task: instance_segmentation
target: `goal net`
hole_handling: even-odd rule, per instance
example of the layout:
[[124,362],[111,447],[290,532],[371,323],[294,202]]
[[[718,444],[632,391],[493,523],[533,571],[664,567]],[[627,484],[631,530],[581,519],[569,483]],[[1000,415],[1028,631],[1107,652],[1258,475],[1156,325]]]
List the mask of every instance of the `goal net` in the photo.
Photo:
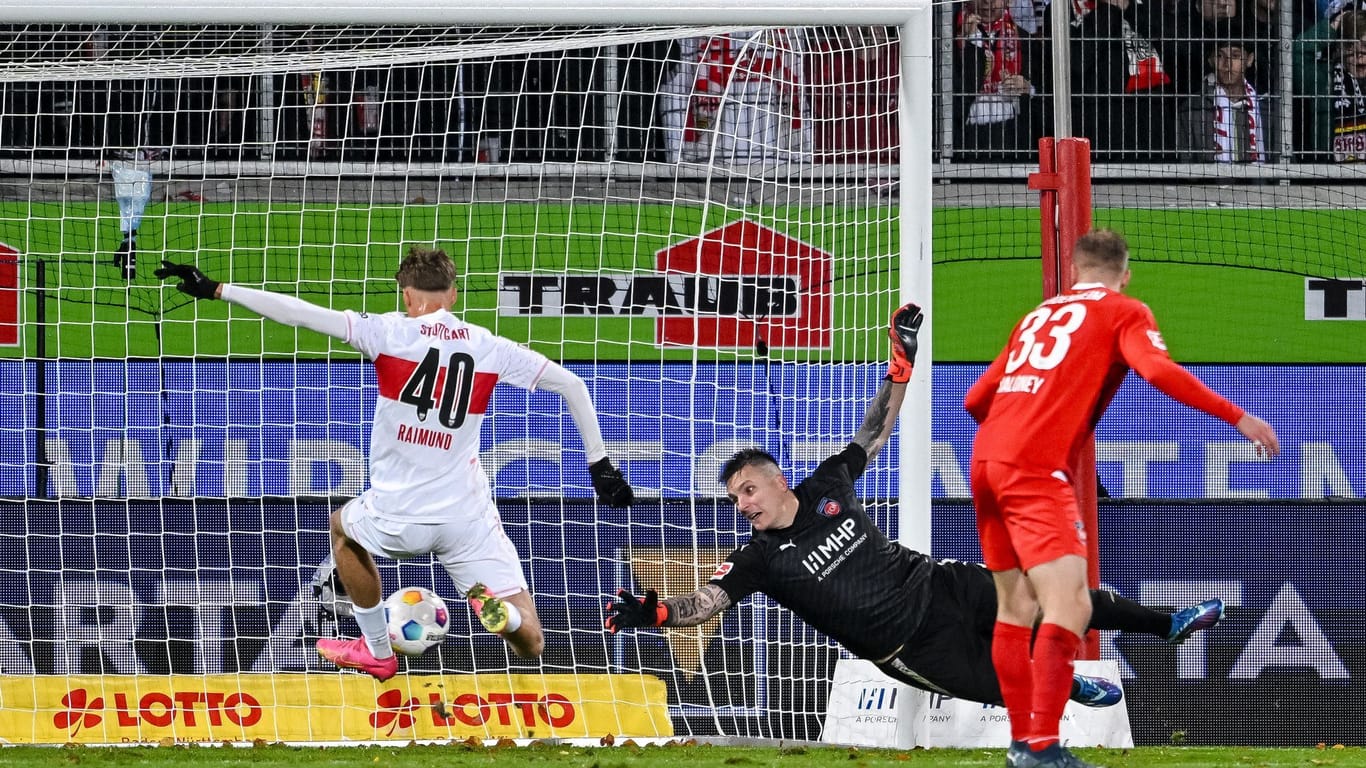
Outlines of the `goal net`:
[[[743,23],[726,26],[513,26],[33,24],[13,27],[0,64],[0,521],[0,738],[12,742],[303,741],[720,736],[816,739],[836,646],[760,595],[697,629],[605,634],[603,604],[619,587],[676,596],[695,590],[751,531],[725,500],[716,473],[733,451],[756,444],[775,454],[795,481],[849,441],[885,371],[887,316],[904,300],[930,301],[921,225],[903,222],[902,200],[922,182],[903,174],[899,27]],[[385,588],[431,586],[453,609],[450,636],[386,683],[333,668],[313,651],[318,637],[359,635],[354,622],[320,600],[311,580],[328,552],[328,512],[367,486],[366,456],[376,392],[373,369],[350,347],[219,302],[195,302],[151,275],[162,260],[195,264],[212,278],[293,295],[324,306],[378,313],[400,309],[393,273],[409,245],[440,246],[457,262],[459,316],[557,359],[588,381],[611,456],[637,492],[630,510],[595,504],[580,440],[557,395],[496,388],[481,447],[505,527],[521,554],[547,640],[539,660],[519,659],[477,624],[439,565],[426,558],[379,562]],[[896,536],[903,456],[928,450],[928,428],[887,447],[858,485],[876,522]]]

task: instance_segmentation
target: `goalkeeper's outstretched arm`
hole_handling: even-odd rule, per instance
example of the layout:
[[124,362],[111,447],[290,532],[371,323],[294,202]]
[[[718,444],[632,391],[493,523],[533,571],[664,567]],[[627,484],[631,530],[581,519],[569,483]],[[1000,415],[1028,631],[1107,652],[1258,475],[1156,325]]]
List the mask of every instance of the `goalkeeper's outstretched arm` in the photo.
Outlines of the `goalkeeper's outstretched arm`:
[[888,380],[883,381],[868,407],[862,424],[851,441],[863,447],[869,461],[879,452],[889,439],[905,396],[906,385]]
[[918,344],[918,333],[924,318],[922,310],[916,304],[905,304],[892,315],[888,333],[891,341],[891,348],[888,373],[869,405],[862,423],[851,441],[862,447],[870,460],[881,450],[890,437],[904,399],[906,386],[912,372]]
[[663,626],[687,627],[700,625],[730,607],[732,603],[727,593],[720,587],[714,584],[707,584],[685,596],[669,598],[663,601],[663,605],[668,609],[669,617]]
[[700,625],[733,605],[725,590],[714,584],[707,584],[687,595],[670,598],[660,601],[655,590],[647,590],[643,598],[625,589],[618,591],[616,600],[606,605],[607,617],[604,625],[612,634],[630,627],[688,627]]

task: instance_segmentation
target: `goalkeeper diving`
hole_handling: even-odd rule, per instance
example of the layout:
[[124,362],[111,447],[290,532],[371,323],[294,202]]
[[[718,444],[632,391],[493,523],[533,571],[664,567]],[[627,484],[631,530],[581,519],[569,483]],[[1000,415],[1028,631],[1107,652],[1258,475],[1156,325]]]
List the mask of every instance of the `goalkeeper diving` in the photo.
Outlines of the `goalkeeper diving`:
[[286,325],[307,328],[348,343],[374,363],[378,388],[369,452],[369,488],[331,514],[330,533],[337,574],[354,605],[352,614],[364,637],[350,640],[319,639],[316,650],[338,667],[363,671],[382,681],[395,675],[399,666],[389,638],[375,556],[402,559],[431,553],[439,560],[486,630],[501,635],[520,657],[539,657],[544,645],[542,629],[516,549],[503,530],[489,480],[479,460],[480,432],[496,383],[503,382],[528,390],[543,389],[561,394],[583,442],[591,481],[600,502],[620,508],[633,502],[633,490],[607,455],[595,409],[583,379],[546,357],[455,316],[449,311],[456,299],[454,264],[444,251],[413,246],[395,274],[405,311],[376,314],[320,307],[297,298],[214,281],[195,266],[165,262],[155,277],[179,279],[177,289],[201,300],[223,299]]
[[[720,564],[708,583],[692,593],[660,600],[652,588],[642,598],[623,588],[606,608],[606,628],[613,633],[631,627],[683,627],[698,626],[752,594],[763,592],[859,657],[873,661],[886,675],[914,687],[968,700],[999,704],[1003,700],[990,654],[997,609],[995,586],[990,572],[982,565],[933,558],[890,541],[867,516],[853,485],[890,437],[912,372],[923,315],[918,306],[909,304],[896,310],[890,322],[891,353],[888,371],[851,442],[842,451],[824,460],[808,478],[791,488],[773,455],[756,448],[739,451],[724,465],[721,476],[729,498],[754,529],[752,537]],[[1148,633],[1175,644],[1221,620],[1224,603],[1215,598],[1171,614],[1151,609],[1109,591],[1093,590],[1091,628]],[[1122,700],[1121,688],[1106,679],[1074,675],[1071,698],[1087,706],[1110,706]]]

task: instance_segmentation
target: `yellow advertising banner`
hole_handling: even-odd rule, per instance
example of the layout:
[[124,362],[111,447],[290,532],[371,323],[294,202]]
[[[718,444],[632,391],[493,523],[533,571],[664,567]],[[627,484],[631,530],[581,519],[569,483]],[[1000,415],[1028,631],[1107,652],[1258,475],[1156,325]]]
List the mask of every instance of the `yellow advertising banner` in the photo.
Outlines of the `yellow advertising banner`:
[[400,675],[382,684],[359,674],[221,674],[201,676],[52,676],[0,677],[0,743],[85,743],[235,741],[395,741],[488,738],[599,738],[604,736],[671,737],[664,682],[646,675]]

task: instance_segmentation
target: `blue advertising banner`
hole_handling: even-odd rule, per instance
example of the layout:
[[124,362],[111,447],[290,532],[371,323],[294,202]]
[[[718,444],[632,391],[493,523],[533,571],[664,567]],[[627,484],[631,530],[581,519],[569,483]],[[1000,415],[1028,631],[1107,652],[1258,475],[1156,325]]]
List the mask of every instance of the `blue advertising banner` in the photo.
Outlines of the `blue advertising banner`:
[[[1360,704],[1366,691],[1366,596],[1359,583],[1366,570],[1366,506],[1356,500],[1301,502],[1280,500],[1161,502],[1154,500],[1102,500],[1099,511],[1099,565],[1103,585],[1148,606],[1175,609],[1217,596],[1228,606],[1225,621],[1175,647],[1151,637],[1102,632],[1102,657],[1119,660],[1136,743],[1163,744],[1178,736],[1193,744],[1311,745],[1320,741],[1366,744],[1366,709]],[[934,555],[975,561],[981,557],[970,503],[946,500],[935,504],[933,522]]]
[[[371,366],[359,362],[157,361],[46,362],[45,423],[39,424],[34,362],[0,361],[0,496],[100,497],[232,497],[354,495],[366,484],[365,453],[376,391]],[[1366,484],[1366,366],[1192,366],[1214,389],[1275,424],[1285,451],[1276,461],[1260,461],[1233,428],[1170,400],[1131,374],[1097,431],[1100,482],[1112,497],[1217,498],[1223,499],[1363,497]],[[569,366],[590,383],[610,448],[641,495],[681,499],[721,495],[715,470],[738,446],[764,445],[800,476],[855,430],[884,370],[882,365],[706,364],[613,364]],[[588,499],[591,491],[577,433],[558,396],[498,386],[483,433],[484,461],[500,498],[551,496]],[[938,364],[934,369],[932,493],[937,498],[965,498],[974,425],[961,407],[962,397],[983,366]],[[864,495],[889,497],[896,491],[886,470],[896,464],[895,439],[865,480]],[[41,480],[35,470],[34,429],[44,426],[49,470]]]

